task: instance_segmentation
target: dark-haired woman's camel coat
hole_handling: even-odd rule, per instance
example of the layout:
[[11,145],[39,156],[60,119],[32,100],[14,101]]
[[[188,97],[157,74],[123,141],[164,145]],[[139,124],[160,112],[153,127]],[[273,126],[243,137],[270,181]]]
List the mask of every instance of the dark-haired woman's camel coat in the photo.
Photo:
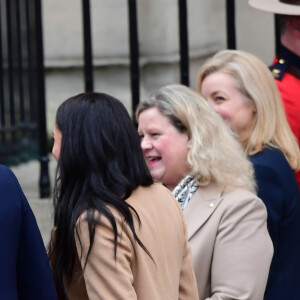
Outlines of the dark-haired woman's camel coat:
[[245,190],[237,189],[233,192],[225,193],[217,186],[212,184],[198,189],[191,199],[184,211],[185,219],[187,223],[189,243],[192,251],[194,268],[198,285],[199,299],[228,300],[262,300],[266,285],[273,252],[273,246],[267,230],[267,213],[263,202],[253,194]]
[[[186,229],[181,209],[170,192],[160,184],[153,184],[150,188],[138,187],[127,201],[137,212],[140,218],[141,226],[138,225],[137,218],[134,216],[137,235],[150,253],[153,259],[137,244],[130,229],[123,223],[122,219],[114,209],[111,210],[116,219],[118,230],[118,245],[115,261],[114,256],[114,235],[111,224],[105,217],[101,217],[101,224],[96,230],[94,244],[85,270],[83,279],[78,282],[73,281],[69,294],[70,300],[78,299],[101,300],[133,299],[148,300],[175,300],[179,299],[194,300],[198,299],[197,287],[189,247],[187,241]],[[77,239],[77,250],[82,263],[78,267],[79,275],[84,264],[89,242],[87,224],[83,215],[78,222],[78,227],[83,249],[82,257],[80,244]]]

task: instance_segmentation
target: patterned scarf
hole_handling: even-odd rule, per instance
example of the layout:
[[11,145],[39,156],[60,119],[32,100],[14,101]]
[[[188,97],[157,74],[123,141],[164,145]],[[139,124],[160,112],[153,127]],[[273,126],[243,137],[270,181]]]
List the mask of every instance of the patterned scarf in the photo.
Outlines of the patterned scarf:
[[191,198],[194,194],[198,188],[198,186],[195,180],[191,175],[188,175],[182,179],[172,192],[179,204],[182,210],[184,210]]

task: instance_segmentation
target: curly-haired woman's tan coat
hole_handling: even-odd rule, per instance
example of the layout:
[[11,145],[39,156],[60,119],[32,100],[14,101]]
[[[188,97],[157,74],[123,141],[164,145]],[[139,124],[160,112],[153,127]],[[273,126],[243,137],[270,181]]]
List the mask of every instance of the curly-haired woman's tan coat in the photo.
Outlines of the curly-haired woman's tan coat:
[[267,228],[267,213],[263,202],[255,195],[245,190],[239,189],[226,193],[215,184],[211,183],[207,186],[198,188],[185,209],[184,214],[188,230],[188,239],[191,247],[200,300],[208,299],[215,300],[262,300],[266,285],[273,252],[273,246]]

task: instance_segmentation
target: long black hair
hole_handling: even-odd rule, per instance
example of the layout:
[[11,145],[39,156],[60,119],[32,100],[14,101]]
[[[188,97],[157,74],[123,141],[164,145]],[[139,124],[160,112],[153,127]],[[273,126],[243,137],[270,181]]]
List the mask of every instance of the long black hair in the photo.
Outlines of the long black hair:
[[68,99],[59,106],[56,116],[56,126],[62,134],[61,148],[54,192],[54,219],[55,233],[53,239],[50,243],[48,251],[59,298],[66,299],[67,289],[72,280],[77,254],[75,241],[76,227],[76,222],[81,215],[86,212],[90,238],[90,245],[85,263],[87,262],[94,240],[95,228],[100,220],[95,214],[108,218],[114,230],[115,258],[117,249],[117,229],[115,219],[108,206],[114,207],[122,216],[125,222],[130,228],[139,245],[150,255],[136,234],[132,215],[132,211],[138,216],[136,212],[125,200],[131,195],[132,191],[140,185],[147,186],[151,185],[153,181],[146,164],[140,146],[140,140],[126,109],[120,101],[104,93],[83,93]]

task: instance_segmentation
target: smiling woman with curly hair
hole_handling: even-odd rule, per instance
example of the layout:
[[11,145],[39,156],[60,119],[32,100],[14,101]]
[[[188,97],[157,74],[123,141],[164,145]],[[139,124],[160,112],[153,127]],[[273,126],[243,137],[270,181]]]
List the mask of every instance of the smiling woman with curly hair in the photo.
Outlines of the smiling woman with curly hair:
[[162,183],[173,193],[183,210],[188,229],[188,238],[193,256],[193,263],[197,281],[200,299],[250,299],[255,300],[262,299],[266,284],[273,250],[266,224],[267,214],[264,204],[255,194],[255,184],[253,178],[253,169],[237,139],[218,114],[211,108],[205,99],[189,88],[181,85],[169,85],[157,90],[147,99],[139,104],[136,115],[138,122],[138,132],[141,138],[141,146],[151,174],[154,179]]

